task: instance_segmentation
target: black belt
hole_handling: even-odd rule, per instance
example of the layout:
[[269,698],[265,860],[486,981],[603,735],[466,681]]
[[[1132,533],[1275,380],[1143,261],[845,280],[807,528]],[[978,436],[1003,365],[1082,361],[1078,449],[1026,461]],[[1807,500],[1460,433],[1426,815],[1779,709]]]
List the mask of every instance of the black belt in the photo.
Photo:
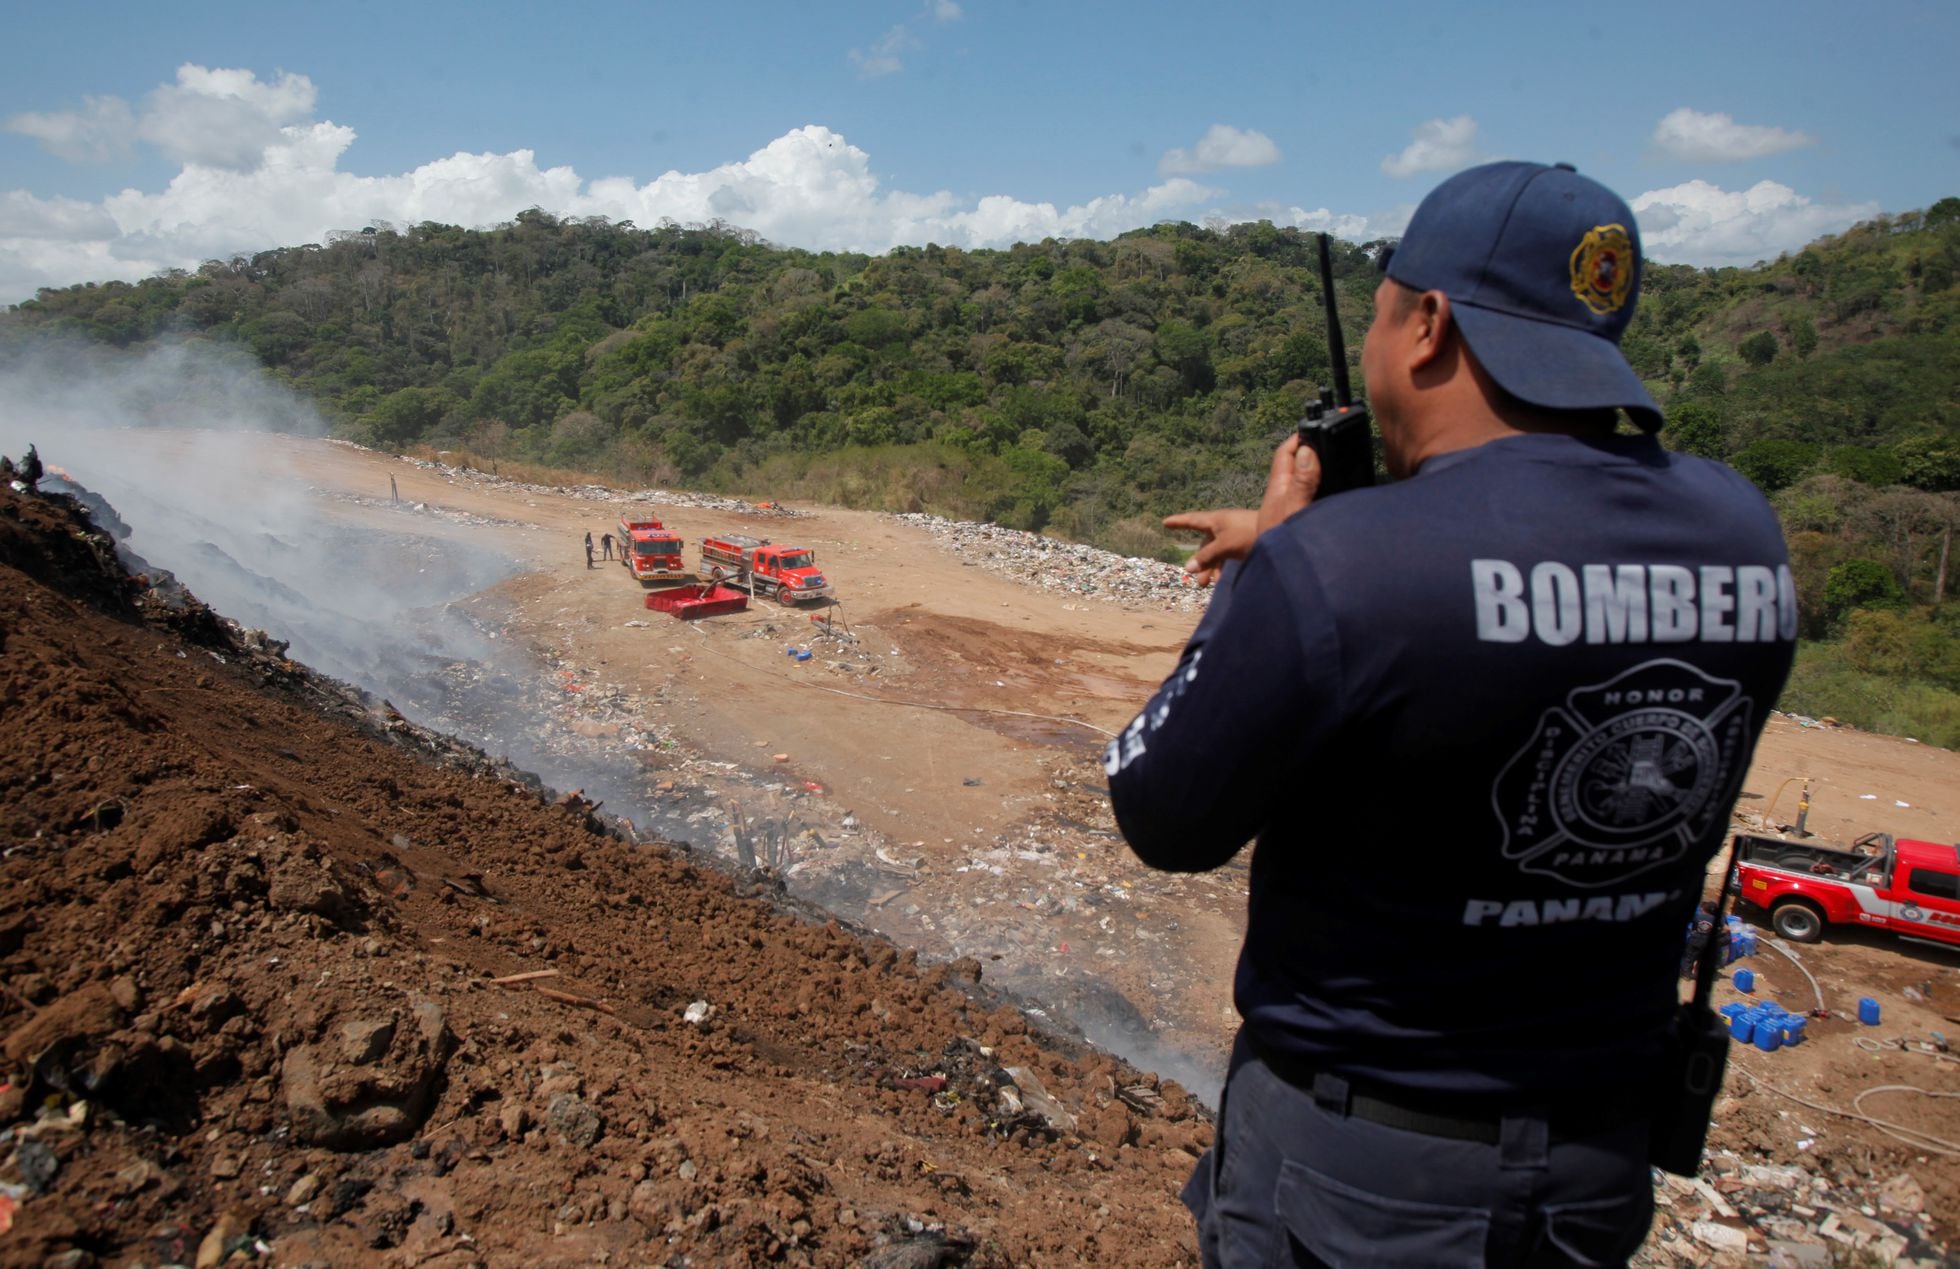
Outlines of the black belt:
[[1387,1126],[1437,1137],[1494,1145],[1501,1141],[1501,1124],[1506,1117],[1544,1119],[1554,1139],[1571,1140],[1598,1134],[1626,1124],[1649,1113],[1638,1099],[1603,1092],[1597,1100],[1465,1113],[1437,1109],[1433,1097],[1419,1105],[1412,1094],[1377,1083],[1353,1079],[1314,1068],[1303,1059],[1274,1049],[1246,1035],[1250,1051],[1279,1078],[1337,1113]]

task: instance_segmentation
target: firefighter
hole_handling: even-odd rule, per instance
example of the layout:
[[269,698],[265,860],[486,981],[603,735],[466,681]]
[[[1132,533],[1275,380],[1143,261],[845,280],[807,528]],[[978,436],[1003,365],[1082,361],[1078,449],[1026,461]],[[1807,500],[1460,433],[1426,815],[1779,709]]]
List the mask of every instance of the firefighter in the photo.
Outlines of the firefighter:
[[[1623,1265],[1652,1222],[1652,1126],[1692,1102],[1660,1085],[1679,991],[1668,975],[1764,720],[1788,676],[1796,632],[1795,591],[1777,518],[1758,490],[1731,469],[1660,446],[1661,413],[1618,346],[1639,292],[1639,230],[1625,201],[1567,167],[1505,161],[1457,173],[1422,202],[1383,269],[1360,361],[1393,483],[1317,500],[1318,461],[1290,435],[1275,452],[1263,506],[1172,519],[1209,531],[1191,571],[1230,563],[1177,668],[1104,756],[1116,822],[1145,864],[1190,873],[1220,867],[1257,837],[1234,999],[1243,1020],[1222,1089],[1214,1141],[1185,1189],[1205,1265]],[[1444,821],[1423,807],[1463,808]]]
[[603,556],[604,560],[611,560],[613,556],[614,537],[608,532],[602,535]]
[[1703,901],[1699,905],[1690,925],[1681,961],[1679,975],[1684,980],[1694,976],[1699,958],[1710,950],[1711,943],[1719,962],[1725,955],[1728,938],[1713,901]]

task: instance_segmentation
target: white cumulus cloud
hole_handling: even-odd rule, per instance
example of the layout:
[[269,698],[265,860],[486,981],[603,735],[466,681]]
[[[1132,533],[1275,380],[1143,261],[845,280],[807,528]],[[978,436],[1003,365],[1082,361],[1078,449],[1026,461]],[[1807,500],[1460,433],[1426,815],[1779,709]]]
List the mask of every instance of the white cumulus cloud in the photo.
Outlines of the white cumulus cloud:
[[0,195],[0,239],[26,239],[60,242],[81,242],[113,236],[116,231],[115,222],[100,205],[67,198],[41,199],[17,189]]
[[[239,254],[312,242],[379,221],[483,226],[503,223],[531,206],[564,217],[601,217],[638,223],[728,221],[785,246],[875,253],[929,242],[985,249],[1051,237],[1107,238],[1166,219],[1227,223],[1261,219],[1361,242],[1402,232],[1412,209],[1406,205],[1374,213],[1281,203],[1232,204],[1227,192],[1176,173],[1142,190],[1110,193],[1069,206],[997,193],[978,197],[892,188],[880,182],[866,153],[823,125],[795,128],[742,158],[697,172],[670,171],[645,181],[623,176],[588,180],[570,167],[542,165],[532,149],[448,155],[394,175],[358,176],[339,167],[356,137],[351,127],[311,119],[315,89],[303,75],[261,82],[249,73],[188,67],[148,101],[139,124],[181,157],[178,173],[162,188],[128,188],[96,202],[0,189],[0,304],[26,298],[38,287],[141,277]],[[1649,253],[1658,259],[1701,264],[1749,264],[1877,214],[1876,203],[1817,202],[1769,180],[1737,193],[1693,180],[1634,199]],[[1271,142],[1254,133],[1213,129],[1191,155],[1255,160]],[[207,110],[218,124],[210,137],[193,138],[181,130]],[[87,129],[43,129],[60,144],[86,147]],[[114,120],[114,112],[89,105],[99,118]]]
[[1380,167],[1385,174],[1398,179],[1425,172],[1451,172],[1468,166],[1477,160],[1476,140],[1478,125],[1472,116],[1463,115],[1452,118],[1429,120],[1413,129],[1411,143],[1400,152],[1383,158]]
[[251,70],[209,69],[191,63],[178,68],[176,83],[163,85],[150,94],[138,126],[138,135],[181,163],[249,169],[266,149],[280,141],[284,127],[310,120],[315,107],[316,90],[308,76],[284,73],[273,83],[262,83]]
[[1689,162],[1728,162],[1758,158],[1815,144],[1815,139],[1804,133],[1776,127],[1739,124],[1728,113],[1703,113],[1683,106],[1667,114],[1658,124],[1651,141],[1657,151],[1668,158]]
[[16,114],[0,124],[6,131],[34,138],[48,151],[64,159],[81,162],[105,162],[124,157],[131,152],[136,126],[134,113],[127,102],[116,96],[85,96],[83,110]]
[[1839,232],[1880,212],[1876,202],[1844,203],[1816,202],[1779,183],[1765,180],[1745,190],[1730,191],[1698,179],[1672,187],[1643,193],[1629,202],[1638,219],[1645,254],[1657,260],[1701,266],[1745,266],[1799,249],[1822,235]]
[[1266,166],[1278,162],[1282,154],[1275,143],[1263,132],[1214,123],[1192,149],[1174,148],[1167,151],[1159,162],[1159,174],[1166,176],[1187,175],[1219,170],[1224,168]]
[[126,157],[140,138],[179,163],[241,169],[254,167],[268,148],[281,142],[284,128],[311,120],[317,93],[309,77],[287,73],[272,82],[262,82],[248,69],[210,69],[188,62],[178,68],[175,82],[161,85],[146,97],[140,113],[118,96],[85,97],[83,110],[18,114],[4,121],[6,130],[35,138],[50,152],[73,161],[106,161]]
[[782,244],[808,248],[881,252],[901,243],[999,247],[1046,237],[1108,237],[1167,218],[1199,219],[1219,191],[1179,176],[1134,193],[1113,193],[1070,206],[999,195],[964,200],[944,191],[923,194],[882,187],[865,152],[821,125],[794,129],[740,160],[699,172],[670,171],[643,183],[623,177],[586,181],[568,166],[540,166],[535,152],[457,153],[393,176],[358,176],[338,169],[355,133],[330,121],[285,126],[249,169],[188,161],[162,190],[126,189],[97,203],[40,197],[22,189],[0,194],[0,304],[28,297],[37,287],[116,279],[133,280],[171,268],[194,269],[209,259],[322,240],[333,230],[356,229],[378,220],[410,224],[428,221],[476,226],[500,223],[533,206],[567,218],[596,216],[639,223],[728,221]]

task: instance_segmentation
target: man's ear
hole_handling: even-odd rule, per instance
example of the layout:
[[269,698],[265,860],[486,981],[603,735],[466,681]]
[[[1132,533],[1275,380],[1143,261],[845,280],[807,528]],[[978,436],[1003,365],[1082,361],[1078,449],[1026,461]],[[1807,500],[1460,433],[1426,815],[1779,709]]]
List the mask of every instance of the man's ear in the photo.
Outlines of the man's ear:
[[1411,316],[1411,336],[1409,369],[1413,372],[1428,366],[1441,356],[1449,344],[1453,331],[1453,317],[1449,297],[1441,290],[1428,290],[1418,298]]

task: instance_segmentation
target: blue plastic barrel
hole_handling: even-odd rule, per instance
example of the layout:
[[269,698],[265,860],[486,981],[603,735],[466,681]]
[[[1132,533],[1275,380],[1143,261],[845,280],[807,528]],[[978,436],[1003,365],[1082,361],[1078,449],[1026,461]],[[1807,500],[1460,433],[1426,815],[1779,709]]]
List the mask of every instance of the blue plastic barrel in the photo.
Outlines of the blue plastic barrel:
[[1805,1035],[1806,1018],[1799,1016],[1793,1016],[1786,1019],[1784,1025],[1784,1041],[1786,1045],[1797,1045],[1803,1042]]
[[1736,990],[1746,993],[1752,993],[1755,985],[1753,970],[1743,969],[1735,972],[1733,976],[1733,982]]
[[1754,1030],[1753,1041],[1758,1049],[1767,1052],[1776,1051],[1782,1044],[1782,1029],[1770,1020],[1758,1023]]
[[1754,1028],[1754,1018],[1750,1012],[1744,1011],[1733,1016],[1730,1021],[1730,1033],[1733,1040],[1745,1044],[1751,1041]]
[[1858,1016],[1861,1023],[1870,1026],[1877,1026],[1880,1021],[1880,1005],[1874,998],[1864,997],[1858,1001]]

